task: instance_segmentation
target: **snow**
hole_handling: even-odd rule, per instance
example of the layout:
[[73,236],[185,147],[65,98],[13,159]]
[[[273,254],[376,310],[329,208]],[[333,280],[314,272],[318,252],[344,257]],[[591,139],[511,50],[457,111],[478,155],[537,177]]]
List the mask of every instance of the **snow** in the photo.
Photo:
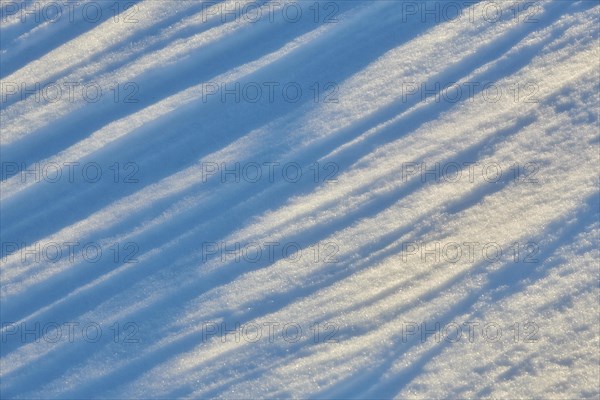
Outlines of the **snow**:
[[[0,393],[2,398],[78,399],[85,398],[598,398],[600,391],[599,203],[600,5],[594,0],[563,0],[453,2],[463,13],[454,19],[448,1],[162,1],[2,2],[0,9],[1,183],[0,315],[1,329]],[[51,6],[64,11],[56,21],[49,21]],[[83,10],[102,12],[94,22]]]

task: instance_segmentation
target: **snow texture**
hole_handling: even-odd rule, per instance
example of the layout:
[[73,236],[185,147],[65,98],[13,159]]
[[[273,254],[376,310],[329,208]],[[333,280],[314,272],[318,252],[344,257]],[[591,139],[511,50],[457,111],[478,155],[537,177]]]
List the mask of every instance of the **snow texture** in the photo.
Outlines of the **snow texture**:
[[302,0],[254,1],[2,1],[0,11],[0,116],[1,334],[0,394],[3,399],[337,398],[346,399],[520,398],[567,399],[600,397],[600,126],[600,4],[597,0],[475,1]]

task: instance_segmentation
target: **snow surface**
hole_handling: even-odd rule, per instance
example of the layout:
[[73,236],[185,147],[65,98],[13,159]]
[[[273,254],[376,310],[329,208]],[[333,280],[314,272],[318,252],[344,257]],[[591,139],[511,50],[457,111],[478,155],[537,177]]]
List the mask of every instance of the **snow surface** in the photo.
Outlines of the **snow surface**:
[[[484,1],[454,2],[460,17],[442,1],[139,1],[86,1],[2,2],[0,35],[1,139],[1,398],[138,398],[600,398],[600,207],[599,203],[600,5],[597,0]],[[298,86],[303,90],[297,101],[291,101]],[[256,86],[264,89],[254,102]]]

